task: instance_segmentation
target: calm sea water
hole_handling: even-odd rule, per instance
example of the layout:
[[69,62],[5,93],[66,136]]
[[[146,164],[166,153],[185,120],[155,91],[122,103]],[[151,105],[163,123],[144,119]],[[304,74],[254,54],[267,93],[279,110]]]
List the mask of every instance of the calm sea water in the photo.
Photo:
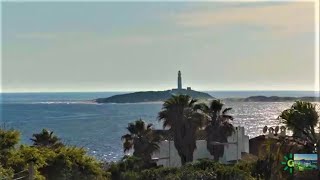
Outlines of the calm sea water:
[[[128,123],[141,118],[150,123],[154,124],[156,128],[162,128],[161,124],[157,120],[157,114],[161,109],[162,103],[113,104],[97,104],[87,101],[99,97],[109,97],[120,92],[112,92],[102,93],[7,93],[1,94],[1,115],[0,124],[4,124],[8,128],[18,129],[21,133],[22,143],[31,143],[30,139],[33,133],[39,132],[43,128],[47,128],[53,131],[67,144],[80,146],[88,149],[89,153],[101,159],[109,161],[120,159],[123,155],[121,140],[121,136],[127,133],[126,128]],[[292,102],[232,102],[226,103],[226,107],[232,107],[233,109],[231,113],[235,118],[233,125],[245,126],[246,134],[253,137],[261,134],[262,129],[265,125],[272,126],[279,125],[279,121],[276,119],[280,112],[292,105]],[[313,96],[314,92],[289,92],[263,91],[259,92],[249,91],[242,91],[224,92],[220,91],[218,92],[210,92],[213,96],[218,98],[233,97],[246,97],[252,95],[265,95],[270,96],[274,95],[283,96]]]

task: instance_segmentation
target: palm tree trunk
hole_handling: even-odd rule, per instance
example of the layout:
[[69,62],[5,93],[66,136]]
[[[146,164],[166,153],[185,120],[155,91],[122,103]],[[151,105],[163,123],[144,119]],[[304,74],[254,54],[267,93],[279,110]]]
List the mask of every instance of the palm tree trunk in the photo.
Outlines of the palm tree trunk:
[[214,156],[214,161],[217,162],[219,161],[219,156],[217,155]]
[[186,164],[187,160],[186,156],[184,155],[180,155],[181,161],[181,165],[184,166]]
[[186,162],[192,162],[193,160],[193,151],[188,151],[187,154],[186,158]]

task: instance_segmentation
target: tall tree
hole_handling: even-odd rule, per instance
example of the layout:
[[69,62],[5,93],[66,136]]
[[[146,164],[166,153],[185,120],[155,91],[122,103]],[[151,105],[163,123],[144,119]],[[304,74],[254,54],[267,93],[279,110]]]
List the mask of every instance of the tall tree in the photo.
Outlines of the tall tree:
[[33,145],[35,146],[42,147],[50,147],[55,148],[64,146],[62,142],[60,140],[56,135],[54,135],[53,131],[50,131],[46,129],[43,129],[40,133],[34,134],[33,133],[33,138],[31,138],[31,141],[33,141]]
[[173,134],[174,144],[177,151],[181,159],[181,164],[183,165],[188,162],[193,162],[193,153],[196,148],[196,133],[199,128],[203,127],[206,117],[203,113],[196,108],[195,103],[198,101],[194,99],[187,95],[174,95],[169,99],[164,102],[162,109],[158,116],[159,121],[163,121],[163,126],[164,128],[168,127]]
[[293,131],[293,136],[299,137],[307,140],[311,142],[316,142],[317,138],[315,132],[315,128],[319,120],[319,116],[316,110],[316,105],[313,104],[309,102],[300,101],[296,101],[290,108],[285,110],[281,113],[279,117],[281,122],[285,124],[286,125],[288,129]]
[[147,164],[151,163],[151,159],[152,153],[159,149],[158,143],[159,143],[161,139],[159,135],[155,133],[154,132],[152,128],[152,124],[145,124],[144,120],[139,119],[133,123],[129,123],[127,129],[130,133],[123,136],[122,136],[124,152],[126,152],[132,149],[134,149],[133,155],[137,157],[142,159]]
[[219,100],[212,100],[209,106],[207,104],[203,103],[197,105],[197,108],[200,109],[210,117],[209,123],[206,127],[207,137],[207,148],[211,155],[213,155],[215,161],[218,161],[220,157],[222,157],[224,153],[224,145],[215,145],[211,143],[213,142],[217,142],[224,143],[228,142],[227,138],[232,135],[234,131],[234,127],[233,126],[229,121],[229,120],[233,120],[233,117],[227,113],[233,108],[227,108],[223,109],[224,104]]

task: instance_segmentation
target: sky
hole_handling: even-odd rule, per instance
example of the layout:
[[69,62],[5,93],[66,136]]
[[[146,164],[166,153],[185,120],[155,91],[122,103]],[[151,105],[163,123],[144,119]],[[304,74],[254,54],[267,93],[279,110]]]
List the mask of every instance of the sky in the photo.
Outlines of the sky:
[[105,2],[30,2],[26,3],[8,2],[2,2],[2,62],[2,92],[96,91],[118,91],[161,90],[175,88],[177,84],[177,72],[181,69],[183,87],[191,86],[194,90],[315,90],[316,73],[315,62],[315,7],[313,2],[173,2],[123,2],[119,3]]

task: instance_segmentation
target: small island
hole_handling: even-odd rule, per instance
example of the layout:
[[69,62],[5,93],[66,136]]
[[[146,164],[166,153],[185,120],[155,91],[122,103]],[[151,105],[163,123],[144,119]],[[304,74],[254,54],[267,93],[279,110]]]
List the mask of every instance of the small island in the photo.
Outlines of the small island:
[[191,89],[191,87],[188,87],[185,89],[182,88],[182,80],[181,73],[179,70],[178,75],[178,86],[176,89],[161,91],[147,91],[130,93],[118,95],[116,95],[106,98],[99,98],[94,100],[94,102],[99,103],[132,103],[151,102],[155,102],[164,101],[168,99],[173,95],[181,94],[188,95],[193,98],[203,100],[213,99],[213,97],[207,93],[196,91]]
[[235,102],[291,102],[300,100],[301,101],[316,102],[320,101],[320,97],[308,97],[310,96],[302,97],[289,97],[271,96],[249,96],[251,97],[243,98],[227,98],[223,99],[224,101]]
[[[110,97],[94,99],[93,101],[96,103],[135,103],[158,102],[163,102],[168,99],[175,95],[181,94],[186,95],[198,100],[205,101],[215,99],[214,97],[207,93],[197,91],[190,89],[192,87],[182,88],[182,82],[181,71],[178,71],[177,88],[168,90],[160,91],[145,91],[129,93],[116,95]],[[294,97],[266,96],[252,96],[244,98],[225,98],[221,100],[228,102],[291,102],[299,100],[303,101],[314,102],[320,102],[320,97]]]

